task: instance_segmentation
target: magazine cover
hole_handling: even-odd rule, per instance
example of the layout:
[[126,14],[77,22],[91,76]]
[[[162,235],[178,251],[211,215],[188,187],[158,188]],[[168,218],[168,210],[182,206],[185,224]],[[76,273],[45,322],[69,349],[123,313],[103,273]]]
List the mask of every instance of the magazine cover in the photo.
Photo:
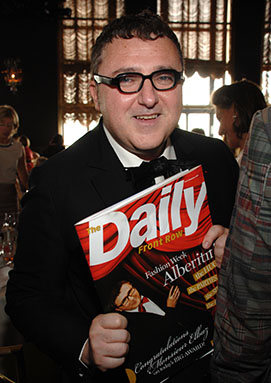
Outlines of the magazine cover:
[[197,166],[191,170],[182,172],[170,178],[79,222],[75,226],[105,312],[117,311],[128,318],[128,329],[131,333],[130,350],[127,356],[125,368],[130,382],[153,382],[157,383],[169,381],[171,377],[178,374],[195,360],[207,356],[212,350],[213,318],[216,304],[217,280],[217,273],[213,248],[206,251],[201,246],[204,235],[212,225],[205,182],[201,166]]

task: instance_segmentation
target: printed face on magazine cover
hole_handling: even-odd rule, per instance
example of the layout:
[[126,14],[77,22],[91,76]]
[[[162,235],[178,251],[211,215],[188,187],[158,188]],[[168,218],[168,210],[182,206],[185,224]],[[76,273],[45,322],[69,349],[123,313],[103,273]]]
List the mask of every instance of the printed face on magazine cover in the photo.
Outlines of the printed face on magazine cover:
[[[178,123],[182,108],[182,86],[180,82],[173,88],[165,91],[157,91],[152,85],[150,80],[146,79],[140,92],[127,94],[121,93],[118,88],[104,84],[97,84],[92,80],[90,89],[96,108],[102,113],[105,126],[120,145],[129,151],[144,159],[156,158],[163,151],[165,142]],[[177,50],[172,41],[166,37],[143,41],[138,38],[126,39],[116,38],[105,46],[102,55],[102,60],[98,70],[98,74],[110,77],[114,77],[125,72],[137,72],[148,75],[155,71],[163,69],[172,69],[179,71],[183,70]]]
[[141,296],[137,289],[129,282],[126,282],[122,284],[122,285],[119,293],[115,300],[116,310],[119,311],[127,311],[136,309],[139,305],[141,301]]

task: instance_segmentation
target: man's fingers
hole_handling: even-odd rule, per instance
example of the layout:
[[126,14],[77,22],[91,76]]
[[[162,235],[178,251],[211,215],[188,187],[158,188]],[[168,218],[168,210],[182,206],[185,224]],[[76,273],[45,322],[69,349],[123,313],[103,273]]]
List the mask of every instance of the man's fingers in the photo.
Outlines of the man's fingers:
[[128,354],[129,348],[129,344],[125,342],[117,342],[115,343],[109,343],[107,347],[107,351],[105,354],[106,357],[111,358],[121,358]]
[[223,260],[225,245],[229,230],[226,228],[220,225],[213,225],[208,231],[203,240],[202,244],[203,248],[207,250],[208,249],[214,244],[215,245],[214,249],[214,253],[217,267],[220,268]]
[[228,230],[216,240],[215,245],[214,252],[215,256],[216,264],[218,268],[221,268],[222,263],[224,254],[225,247],[226,241],[228,234]]
[[211,227],[206,234],[203,240],[202,245],[204,249],[209,249],[212,245],[220,236],[224,234],[227,229],[220,225],[215,225]]
[[122,343],[120,342],[128,343],[130,340],[130,335],[126,328],[128,323],[127,319],[123,316],[117,313],[109,313],[111,314],[100,315],[95,318],[90,329],[89,337],[97,342],[112,343]]
[[130,339],[130,335],[128,331],[125,329],[121,330],[113,329],[107,329],[109,330],[105,331],[102,337],[102,341],[108,343],[129,343]]
[[176,298],[177,297],[180,295],[180,291],[178,286],[172,286],[170,290],[170,294],[171,296]]
[[[91,342],[92,353],[94,362],[98,368],[104,371],[108,369],[115,368],[121,366],[124,362],[127,354],[129,350],[129,345],[127,341],[130,340],[130,336],[128,335],[128,331],[124,330],[109,330],[110,334],[103,335],[98,342]],[[118,335],[113,333],[118,331]]]
[[94,320],[99,317],[100,325],[101,327],[109,329],[123,329],[127,328],[128,322],[126,318],[122,315],[117,313],[109,313],[109,314],[97,316]]
[[125,360],[125,357],[129,350],[130,335],[126,328],[128,323],[125,317],[117,313],[111,313],[109,314],[102,314],[97,316],[93,321],[89,331],[89,341],[92,359],[95,364],[101,371],[105,371],[108,369],[115,368],[123,364]]
[[101,359],[97,361],[96,366],[103,372],[107,371],[109,369],[113,369],[121,366],[125,361],[125,357],[116,358],[108,357],[102,357]]

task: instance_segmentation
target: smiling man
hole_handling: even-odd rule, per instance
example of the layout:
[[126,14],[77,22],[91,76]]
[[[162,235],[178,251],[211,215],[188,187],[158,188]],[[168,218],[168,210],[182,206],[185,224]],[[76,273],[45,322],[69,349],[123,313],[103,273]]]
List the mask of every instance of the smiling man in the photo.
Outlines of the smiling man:
[[[98,86],[94,79],[91,84],[91,92],[96,108],[102,113],[104,124],[114,139],[125,149],[143,159],[150,160],[159,156],[163,151],[168,138],[177,125],[182,109],[182,85],[183,81],[182,72],[183,68],[175,44],[167,37],[160,38],[153,40],[144,40],[136,38],[124,40],[117,38],[105,47],[102,53],[99,68],[99,74],[109,77],[121,76],[125,73],[130,73],[126,78],[120,77],[120,86],[126,93],[121,92],[118,87],[113,87],[102,83]],[[139,92],[126,83],[136,82],[139,87],[143,79],[140,75],[135,79],[133,72],[145,75],[155,73],[151,81],[146,78]],[[162,87],[160,91],[154,88],[153,83],[157,88]],[[176,82],[174,76],[176,73]]]
[[[74,225],[78,221],[136,193],[139,189],[128,168],[140,166],[143,161],[157,160],[161,156],[164,164],[173,159],[179,161],[179,170],[202,164],[206,183],[213,225],[204,238],[203,245],[207,250],[215,241],[216,257],[219,265],[231,215],[238,174],[238,166],[227,146],[221,141],[187,132],[177,128],[182,108],[183,60],[180,46],[175,34],[159,17],[148,12],[139,15],[121,17],[106,26],[94,45],[91,58],[91,79],[90,90],[96,109],[101,112],[102,117],[96,129],[88,133],[69,148],[50,159],[43,165],[32,172],[29,192],[24,199],[20,221],[18,245],[14,269],[11,273],[7,293],[7,310],[14,324],[24,336],[57,361],[62,368],[66,382],[124,382],[128,379],[123,373],[122,367],[129,349],[130,337],[127,320],[121,313],[103,313]],[[174,381],[208,381],[209,358],[203,358],[190,368],[180,372]],[[161,181],[167,174],[161,172],[149,184]]]

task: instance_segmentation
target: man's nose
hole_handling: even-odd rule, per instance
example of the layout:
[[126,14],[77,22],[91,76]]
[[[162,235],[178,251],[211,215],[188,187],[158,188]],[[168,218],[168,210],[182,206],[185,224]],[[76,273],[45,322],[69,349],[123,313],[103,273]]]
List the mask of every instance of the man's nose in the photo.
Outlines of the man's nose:
[[145,79],[142,88],[138,93],[138,101],[141,105],[145,105],[147,108],[151,108],[155,105],[156,105],[159,99],[158,94],[158,92],[153,86],[150,79]]

